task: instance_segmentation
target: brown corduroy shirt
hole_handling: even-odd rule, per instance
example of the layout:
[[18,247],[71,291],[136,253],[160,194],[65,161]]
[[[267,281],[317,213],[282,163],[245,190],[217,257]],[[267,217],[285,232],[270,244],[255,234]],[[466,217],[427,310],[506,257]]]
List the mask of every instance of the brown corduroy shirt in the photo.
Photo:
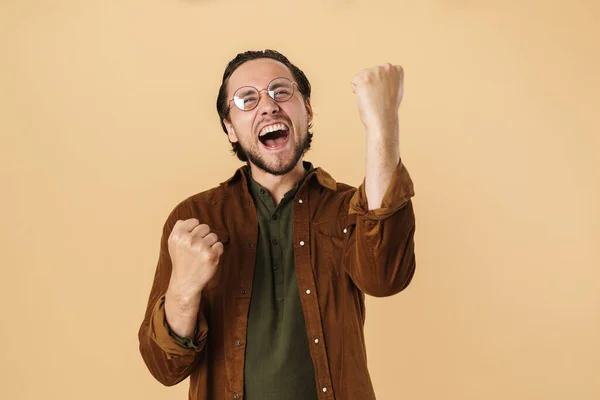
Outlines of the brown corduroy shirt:
[[[144,319],[138,333],[141,354],[151,374],[164,385],[175,385],[190,376],[189,400],[243,399],[245,343],[258,237],[258,225],[256,209],[248,188],[248,179],[240,167],[233,177],[214,188],[187,198],[175,207],[164,224],[158,261]],[[293,245],[296,274],[320,399],[355,400],[374,400],[375,396],[368,369],[363,330],[365,319],[365,294],[379,297],[390,296],[400,292],[409,285],[415,270],[414,238],[415,220],[411,199],[414,195],[413,182],[401,161],[396,168],[379,209],[368,210],[364,182],[357,188],[336,181],[321,168],[315,168],[305,179],[293,198]],[[216,275],[202,293],[195,338],[196,348],[186,346],[169,334],[164,308],[164,298],[169,282],[172,266],[166,242],[176,221],[194,218],[210,226],[224,244],[224,250]]]

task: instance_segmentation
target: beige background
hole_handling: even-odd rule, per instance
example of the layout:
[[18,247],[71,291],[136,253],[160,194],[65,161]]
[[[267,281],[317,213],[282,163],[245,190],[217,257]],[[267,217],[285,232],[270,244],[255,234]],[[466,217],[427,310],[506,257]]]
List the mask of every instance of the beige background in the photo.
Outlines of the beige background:
[[599,1],[352,0],[310,0],[291,2],[220,0],[144,0],[82,1],[0,0],[1,261],[0,399],[186,399],[187,383],[165,389],[149,375],[137,350],[137,336],[155,266],[162,223],[176,202],[225,180],[238,166],[218,122],[214,105],[224,65],[240,50],[278,48],[305,71],[314,86],[315,140],[307,159],[327,169],[338,180],[356,185],[363,177],[365,143],[349,80],[360,69],[389,61],[402,64],[406,70],[405,97],[401,109],[401,154],[416,183],[418,273],[408,290],[390,299],[368,299],[367,333],[370,368],[378,399],[600,399],[600,123]]

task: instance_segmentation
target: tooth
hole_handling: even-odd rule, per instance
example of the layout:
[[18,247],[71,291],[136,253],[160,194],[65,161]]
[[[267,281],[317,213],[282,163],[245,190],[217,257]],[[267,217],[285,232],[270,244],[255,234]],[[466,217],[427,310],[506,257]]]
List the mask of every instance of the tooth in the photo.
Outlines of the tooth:
[[274,125],[273,125],[263,128],[259,134],[259,136],[264,136],[265,134],[273,132],[277,130],[285,130],[287,129],[285,125],[281,123],[279,123]]

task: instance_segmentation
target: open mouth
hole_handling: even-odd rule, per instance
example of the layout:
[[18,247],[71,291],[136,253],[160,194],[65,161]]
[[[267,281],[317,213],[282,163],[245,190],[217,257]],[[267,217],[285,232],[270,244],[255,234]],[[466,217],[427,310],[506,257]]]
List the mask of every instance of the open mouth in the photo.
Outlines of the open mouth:
[[267,148],[273,150],[278,149],[284,146],[287,142],[289,138],[289,131],[284,124],[279,123],[279,124],[270,125],[262,129],[259,135],[259,139],[262,144]]

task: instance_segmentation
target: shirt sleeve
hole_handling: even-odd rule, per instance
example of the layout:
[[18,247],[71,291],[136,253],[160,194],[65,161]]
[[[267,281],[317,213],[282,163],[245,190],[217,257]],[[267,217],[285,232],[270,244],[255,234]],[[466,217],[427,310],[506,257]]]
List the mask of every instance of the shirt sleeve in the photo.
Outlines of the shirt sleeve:
[[393,173],[390,183],[386,191],[380,208],[369,210],[364,180],[350,200],[349,211],[350,221],[356,221],[346,243],[345,260],[346,270],[358,288],[367,294],[378,297],[390,296],[403,290],[408,286],[414,274],[416,264],[414,247],[415,217],[411,199],[414,195],[414,185],[404,164],[400,161]]
[[165,297],[163,294],[159,299],[154,308],[151,319],[151,329],[150,334],[151,338],[165,353],[169,357],[178,356],[183,356],[195,352],[199,352],[203,349],[208,329],[204,315],[202,312],[199,313],[193,337],[181,337],[175,334],[168,325],[164,308],[164,303]]
[[197,325],[195,331],[192,337],[182,337],[173,332],[167,322],[167,324],[169,335],[172,337],[180,344],[188,348],[197,350],[199,348],[197,336],[198,330]]

